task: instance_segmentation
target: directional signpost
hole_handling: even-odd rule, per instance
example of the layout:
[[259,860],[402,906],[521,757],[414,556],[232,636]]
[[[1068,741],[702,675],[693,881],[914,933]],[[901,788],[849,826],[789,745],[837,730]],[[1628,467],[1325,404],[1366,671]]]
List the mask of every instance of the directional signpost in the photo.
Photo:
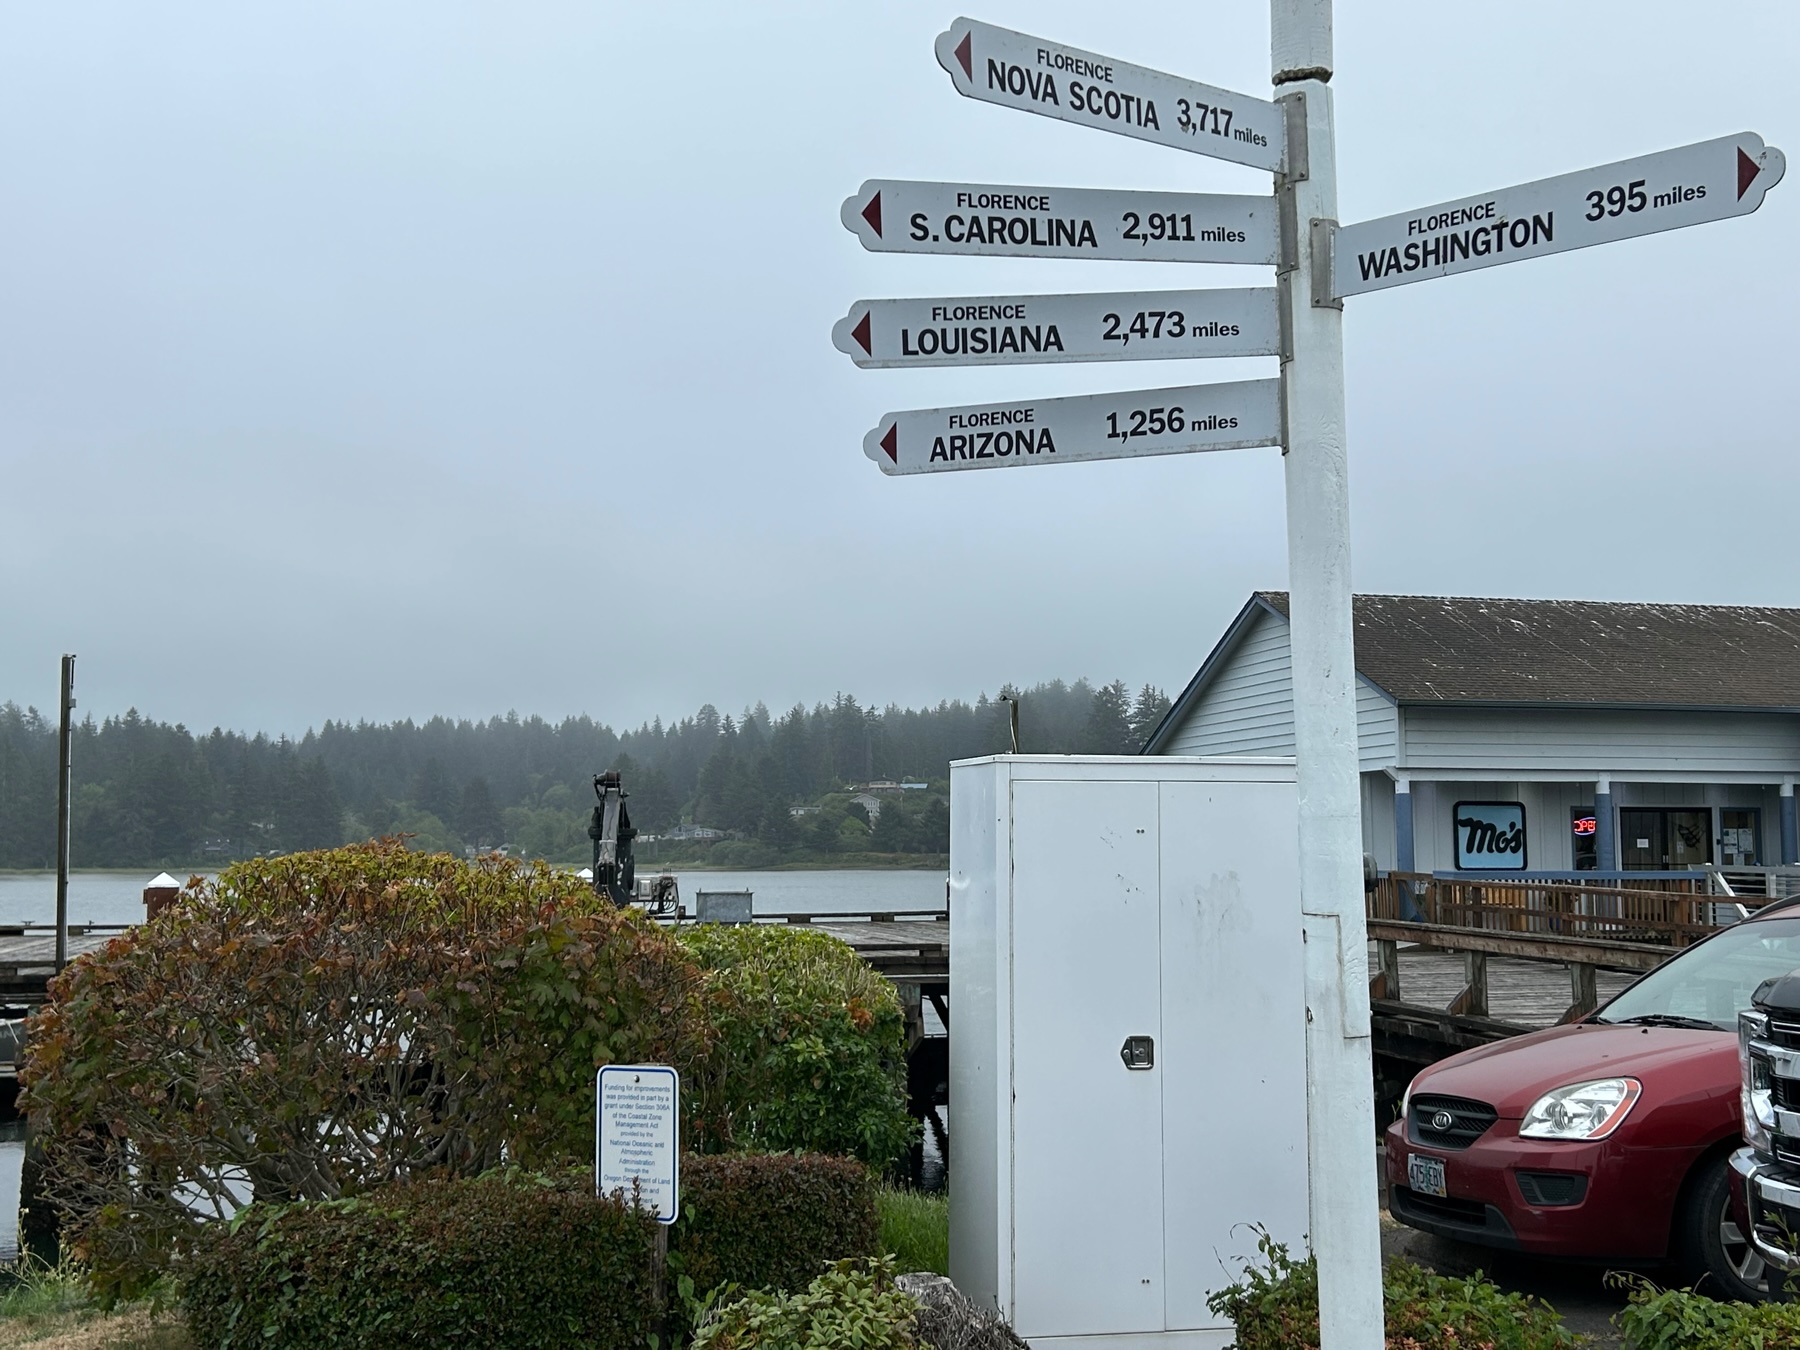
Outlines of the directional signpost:
[[1306,1006],[1310,1245],[1318,1259],[1322,1350],[1378,1350],[1385,1343],[1370,1141],[1373,1131],[1350,573],[1342,334],[1342,297],[1753,212],[1786,169],[1782,153],[1747,132],[1341,228],[1337,226],[1330,0],[1270,0],[1273,101],[1258,99],[962,17],[936,40],[936,56],[962,96],[1274,172],[1272,197],[869,180],[842,206],[841,221],[874,252],[1276,265],[1279,288],[859,301],[834,328],[833,343],[863,368],[1281,355],[1281,379],[890,413],[864,439],[864,452],[889,476],[1285,444],[1293,701],[1300,801],[1298,825]]
[[873,252],[1272,265],[1278,257],[1274,198],[1190,193],[1164,193],[884,180],[870,180],[842,204],[840,219]]
[[993,365],[1275,355],[1280,350],[1276,290],[1272,288],[993,297],[954,297],[858,301],[833,330],[833,344],[863,368]]
[[1332,295],[1341,297],[1752,213],[1785,173],[1785,156],[1753,133],[1741,133],[1339,228],[1333,246]]
[[1282,168],[1285,139],[1284,113],[1277,104],[961,17],[936,39],[936,55],[960,94],[975,99],[1271,171]]
[[1268,379],[1153,390],[890,413],[864,439],[864,453],[889,475],[1105,459],[1141,457],[1275,445],[1280,439],[1279,380]]

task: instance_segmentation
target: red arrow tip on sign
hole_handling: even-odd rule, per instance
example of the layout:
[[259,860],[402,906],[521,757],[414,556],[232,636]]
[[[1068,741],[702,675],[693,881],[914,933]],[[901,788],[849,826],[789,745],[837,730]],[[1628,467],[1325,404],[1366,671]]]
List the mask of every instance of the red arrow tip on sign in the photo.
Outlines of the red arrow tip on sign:
[[1740,201],[1761,170],[1761,166],[1740,147],[1738,151],[1738,186],[1737,197]]
[[887,453],[891,461],[897,465],[897,423],[891,425],[878,444]]
[[871,314],[866,311],[862,318],[851,331],[851,335],[864,350],[866,354],[872,355],[870,331],[871,325]]
[[972,30],[966,34],[954,50],[954,54],[965,73],[966,77],[972,80]]
[[878,237],[882,236],[881,204],[881,195],[879,190],[864,208],[861,215],[874,231]]

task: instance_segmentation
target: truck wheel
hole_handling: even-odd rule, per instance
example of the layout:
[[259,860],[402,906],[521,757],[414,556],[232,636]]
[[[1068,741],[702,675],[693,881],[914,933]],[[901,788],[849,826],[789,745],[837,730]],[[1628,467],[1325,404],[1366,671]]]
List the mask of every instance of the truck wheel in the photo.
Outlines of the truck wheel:
[[1688,1190],[1677,1218],[1678,1251],[1684,1277],[1701,1293],[1718,1299],[1754,1302],[1770,1300],[1769,1268],[1739,1228],[1730,1208],[1727,1156],[1720,1154],[1704,1162]]

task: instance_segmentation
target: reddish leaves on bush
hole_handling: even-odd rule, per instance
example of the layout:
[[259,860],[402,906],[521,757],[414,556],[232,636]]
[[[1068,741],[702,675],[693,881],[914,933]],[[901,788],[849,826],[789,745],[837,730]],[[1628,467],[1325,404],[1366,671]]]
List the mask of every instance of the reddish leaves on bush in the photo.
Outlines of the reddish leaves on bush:
[[424,1172],[472,1175],[503,1161],[549,1167],[592,1158],[594,1068],[608,1062],[704,1063],[710,1041],[698,1004],[698,971],[678,945],[640,915],[611,908],[578,879],[542,866],[417,854],[393,841],[237,864],[213,882],[192,881],[171,910],[69,967],[29,1031],[24,1103],[44,1133],[48,1188],[103,1286],[128,1292],[154,1277],[197,1216],[230,1217],[248,1200],[331,1200]]

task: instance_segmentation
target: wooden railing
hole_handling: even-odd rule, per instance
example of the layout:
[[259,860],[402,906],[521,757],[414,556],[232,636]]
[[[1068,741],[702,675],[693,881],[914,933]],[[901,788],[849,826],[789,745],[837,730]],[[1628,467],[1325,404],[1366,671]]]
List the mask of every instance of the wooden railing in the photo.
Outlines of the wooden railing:
[[1674,948],[1684,947],[1714,931],[1718,897],[1706,894],[1707,876],[1698,872],[1693,880],[1653,879],[1627,886],[1560,881],[1505,881],[1441,878],[1430,874],[1393,872],[1383,876],[1368,894],[1368,919],[1416,923],[1445,928],[1656,944]]

